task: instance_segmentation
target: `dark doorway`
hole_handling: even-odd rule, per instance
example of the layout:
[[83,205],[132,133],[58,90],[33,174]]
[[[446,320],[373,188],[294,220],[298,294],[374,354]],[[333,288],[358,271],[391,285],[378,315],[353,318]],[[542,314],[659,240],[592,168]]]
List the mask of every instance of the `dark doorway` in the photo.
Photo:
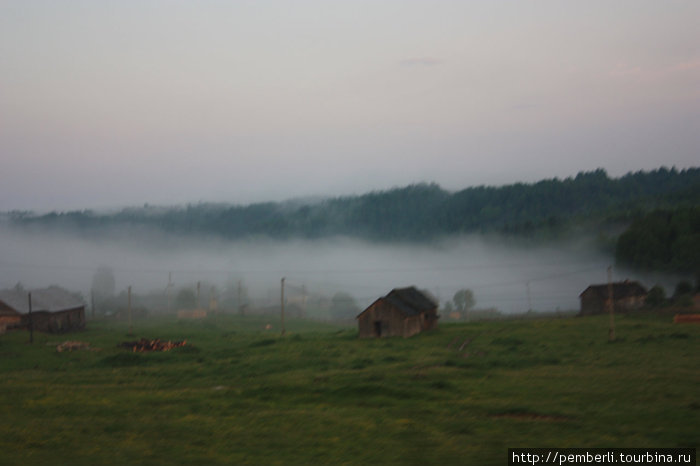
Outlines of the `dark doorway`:
[[374,324],[374,332],[377,337],[381,337],[382,332],[382,328],[381,321],[375,321]]

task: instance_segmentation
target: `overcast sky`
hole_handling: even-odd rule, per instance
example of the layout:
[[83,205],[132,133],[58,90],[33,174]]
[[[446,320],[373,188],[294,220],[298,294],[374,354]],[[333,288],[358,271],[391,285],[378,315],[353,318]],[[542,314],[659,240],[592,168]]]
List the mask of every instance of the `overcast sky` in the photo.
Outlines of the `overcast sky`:
[[328,0],[270,1],[0,1],[0,210],[93,208],[206,201],[251,202],[304,196],[350,194],[429,180],[450,189],[564,177],[603,166],[612,177],[642,169],[698,166],[700,141],[700,2],[693,0],[566,1]]

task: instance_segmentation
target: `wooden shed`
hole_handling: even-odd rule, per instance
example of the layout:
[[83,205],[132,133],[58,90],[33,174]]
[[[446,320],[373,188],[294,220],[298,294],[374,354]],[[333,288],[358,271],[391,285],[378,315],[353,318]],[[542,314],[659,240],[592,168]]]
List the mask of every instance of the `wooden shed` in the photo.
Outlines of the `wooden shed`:
[[423,331],[435,328],[438,320],[437,309],[437,304],[426,294],[411,286],[411,287],[394,289],[387,295],[378,299],[357,316],[360,338],[380,338],[394,336],[408,337]]
[[625,312],[639,309],[643,306],[648,292],[639,282],[626,280],[623,282],[618,282],[610,284],[591,285],[582,292],[579,297],[581,306],[579,315],[589,315],[600,314],[608,312],[609,289],[612,288],[612,295],[615,312]]
[[[53,286],[45,289],[31,290],[32,304],[32,323],[34,330],[52,333],[61,333],[83,329],[85,325],[85,304],[79,297],[60,287]],[[20,322],[12,325],[24,327],[29,326],[29,314],[28,291],[12,289],[0,291],[0,308],[7,312],[11,311],[16,315],[20,315]]]

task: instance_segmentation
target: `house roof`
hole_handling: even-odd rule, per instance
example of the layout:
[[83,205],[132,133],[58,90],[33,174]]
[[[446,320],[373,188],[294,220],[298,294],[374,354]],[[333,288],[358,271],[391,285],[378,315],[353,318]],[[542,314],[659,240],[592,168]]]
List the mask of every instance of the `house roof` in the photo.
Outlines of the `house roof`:
[[21,315],[18,312],[13,309],[4,309],[0,307],[0,317],[13,317]]
[[403,314],[411,316],[437,308],[437,304],[428,296],[424,293],[420,291],[413,286],[405,288],[398,288],[394,289],[382,299],[386,300],[400,310]]
[[[43,311],[56,312],[79,308],[85,305],[80,298],[66,290],[56,286],[52,286],[48,288],[35,290],[30,290],[32,299],[32,311],[35,312]],[[28,298],[28,292],[22,290],[11,289],[7,290],[0,290],[0,301],[10,308],[20,313],[28,313],[29,309]]]
[[[616,299],[639,296],[645,296],[648,292],[639,282],[626,280],[623,282],[612,283],[613,293],[613,298]],[[580,296],[587,294],[593,294],[602,299],[608,299],[608,284],[601,284],[599,285],[591,285],[582,292]]]

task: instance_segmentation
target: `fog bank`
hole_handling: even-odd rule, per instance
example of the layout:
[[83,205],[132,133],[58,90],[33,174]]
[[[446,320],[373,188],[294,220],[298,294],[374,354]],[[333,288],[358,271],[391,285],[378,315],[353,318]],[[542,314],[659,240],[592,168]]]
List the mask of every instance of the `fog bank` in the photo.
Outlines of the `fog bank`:
[[[313,240],[274,241],[265,239],[229,241],[211,238],[194,239],[170,236],[115,234],[94,238],[39,232],[23,232],[0,227],[0,288],[9,288],[21,283],[26,289],[57,285],[79,292],[89,298],[92,278],[99,266],[108,266],[114,271],[117,294],[130,286],[136,292],[165,291],[170,276],[175,290],[201,281],[221,289],[233,281],[244,283],[252,299],[270,303],[279,302],[280,278],[286,277],[287,296],[292,298],[303,289],[306,293],[330,296],[339,291],[350,293],[362,308],[395,287],[414,285],[431,292],[443,304],[462,288],[469,288],[474,292],[477,308],[495,308],[506,313],[579,309],[578,296],[589,284],[606,282],[606,269],[613,261],[583,241],[571,241],[551,247],[526,247],[478,236],[466,236],[425,244],[379,244],[344,238]],[[614,279],[641,279],[646,286],[654,285],[649,280],[624,271],[614,271]]]

